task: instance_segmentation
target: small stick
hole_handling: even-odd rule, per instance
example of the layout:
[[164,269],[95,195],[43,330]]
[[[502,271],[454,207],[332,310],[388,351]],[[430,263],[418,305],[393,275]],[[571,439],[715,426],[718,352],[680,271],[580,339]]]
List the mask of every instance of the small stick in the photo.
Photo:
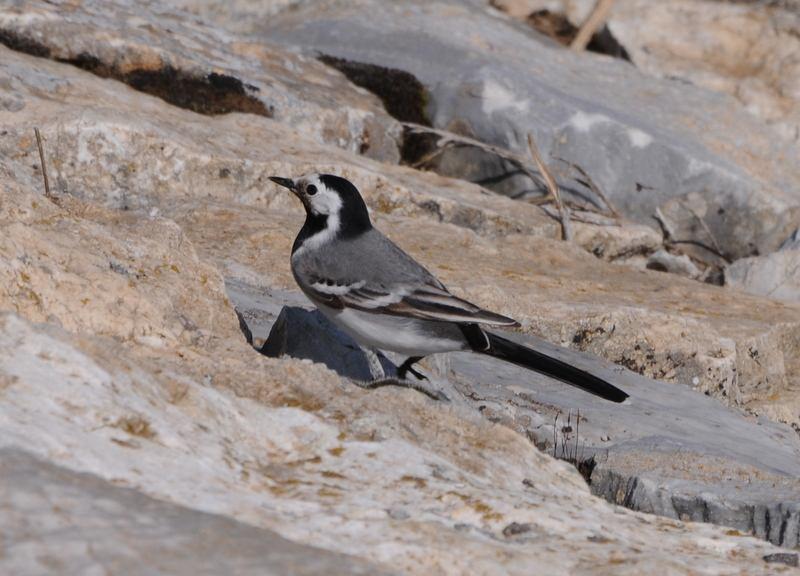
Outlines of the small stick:
[[703,217],[702,217],[692,208],[683,202],[680,202],[683,207],[692,214],[702,227],[708,236],[717,255],[723,258],[726,262],[730,263],[730,260],[724,256],[722,251],[713,233],[708,226]]
[[616,218],[619,218],[619,214],[615,207],[602,190],[589,175],[585,169],[578,165],[562,158],[556,158],[578,172],[582,176],[590,190],[603,201],[611,214]]
[[527,139],[530,152],[533,159],[539,171],[542,175],[549,190],[555,201],[559,214],[562,230],[562,239],[569,242],[573,236],[568,209],[564,205],[561,200],[559,189],[553,174],[544,162],[541,156],[531,133],[528,133]]
[[[590,224],[595,226],[612,227],[620,227],[620,223],[609,216],[597,212],[585,211],[579,207],[573,206],[576,210],[570,210],[570,221]],[[546,214],[555,220],[560,220],[557,209],[549,205],[540,206]],[[569,203],[566,205],[569,207]]]
[[575,37],[570,44],[570,48],[574,51],[580,52],[584,50],[597,30],[602,27],[608,17],[615,0],[598,0],[593,10],[587,19],[581,26]]
[[558,457],[557,454],[558,439],[557,432],[558,414],[556,414],[554,419],[553,428],[553,437],[554,441],[553,448],[553,457],[556,458]]
[[43,146],[42,138],[38,127],[34,128],[38,149],[44,182],[45,190],[45,197],[52,201],[53,198],[50,192],[49,182],[46,165]]
[[[532,153],[537,170],[533,169],[530,160],[511,151],[464,136],[422,125],[403,121],[402,125],[411,132],[432,134],[440,137],[437,147],[442,148],[447,145],[463,145],[476,147],[511,162],[522,172],[532,180],[539,183],[539,174],[544,178],[552,196],[557,204],[559,216],[562,228],[562,237],[567,240],[572,238],[572,232],[566,210],[561,201],[557,186],[553,189],[548,182],[555,184],[555,179],[539,156],[539,162],[536,162],[536,155]],[[532,136],[528,135],[529,147],[532,141]]]
[[458,135],[454,133],[422,125],[409,122],[403,122],[402,125],[414,133],[427,133],[439,136],[438,148],[453,144],[461,144],[475,147],[486,151],[508,160],[522,168],[528,163],[524,158],[509,150],[500,147],[485,143],[470,137]]
[[666,218],[661,211],[660,208],[656,208],[653,218],[655,219],[661,228],[663,237],[665,242],[670,242],[674,237],[674,231],[672,227]]

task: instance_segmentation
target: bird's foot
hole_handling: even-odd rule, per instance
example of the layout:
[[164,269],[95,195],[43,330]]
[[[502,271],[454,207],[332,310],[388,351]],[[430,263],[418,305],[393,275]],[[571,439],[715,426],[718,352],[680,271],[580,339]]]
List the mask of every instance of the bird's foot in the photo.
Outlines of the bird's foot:
[[413,356],[408,358],[398,367],[397,372],[398,378],[405,380],[408,372],[414,375],[419,380],[427,381],[429,379],[424,375],[413,368],[412,366],[424,358],[421,356]]
[[421,381],[428,381],[428,377],[423,374],[412,367],[408,367],[405,371],[402,372],[398,371],[398,378],[406,381],[406,373],[410,373],[414,376]]
[[386,386],[396,386],[411,389],[421,393],[436,401],[450,402],[448,396],[442,391],[420,381],[413,381],[397,378],[383,378],[365,382],[364,381],[352,380],[355,384],[362,388],[371,390]]

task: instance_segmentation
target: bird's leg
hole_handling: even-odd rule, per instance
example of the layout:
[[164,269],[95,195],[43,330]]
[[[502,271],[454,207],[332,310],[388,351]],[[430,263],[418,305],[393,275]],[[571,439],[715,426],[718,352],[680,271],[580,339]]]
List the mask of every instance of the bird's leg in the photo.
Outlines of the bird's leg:
[[[353,380],[358,386],[367,389],[374,389],[385,386],[397,386],[412,389],[424,394],[434,400],[445,401],[449,401],[449,399],[444,393],[439,390],[433,389],[421,382],[416,382],[405,380],[400,374],[404,375],[406,371],[410,371],[417,376],[419,374],[409,367],[421,357],[413,361],[413,357],[409,359],[401,365],[400,369],[406,368],[402,372],[398,371],[398,378],[387,378],[377,353],[372,349],[361,347],[364,353],[368,363],[372,380],[368,382],[364,382]],[[426,380],[423,375],[419,375]]]
[[422,380],[429,380],[426,376],[411,367],[420,361],[425,357],[421,356],[413,356],[410,357],[398,367],[397,374],[400,379],[406,379],[406,374],[409,372],[414,375],[417,379]]

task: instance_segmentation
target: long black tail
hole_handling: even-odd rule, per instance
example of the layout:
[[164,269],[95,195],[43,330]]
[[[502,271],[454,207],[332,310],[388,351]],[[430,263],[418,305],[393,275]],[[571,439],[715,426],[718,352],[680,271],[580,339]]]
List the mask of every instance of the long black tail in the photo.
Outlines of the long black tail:
[[628,394],[602,379],[562,361],[489,332],[484,332],[489,342],[489,348],[480,352],[541,373],[582,389],[610,401],[619,403],[628,398]]

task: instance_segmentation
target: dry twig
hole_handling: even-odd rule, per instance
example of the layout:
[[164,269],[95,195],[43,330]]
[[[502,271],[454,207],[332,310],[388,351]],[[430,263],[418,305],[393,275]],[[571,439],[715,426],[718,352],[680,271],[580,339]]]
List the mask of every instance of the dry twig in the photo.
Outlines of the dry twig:
[[[465,136],[419,124],[407,122],[402,122],[403,126],[413,132],[427,134],[431,134],[439,137],[437,144],[437,149],[442,149],[448,145],[453,144],[462,144],[482,149],[495,155],[511,162],[527,173],[530,171],[526,168],[527,160],[523,157],[509,150],[493,145]],[[436,156],[436,150],[423,158],[419,163],[427,158]]]
[[[544,163],[538,151],[531,135],[527,139],[536,170],[532,169],[530,160],[509,150],[485,143],[475,139],[419,124],[404,122],[403,126],[413,132],[438,135],[437,149],[425,156],[418,164],[429,161],[440,153],[448,145],[454,144],[472,146],[486,151],[512,163],[525,175],[537,182],[544,180],[549,192],[557,206],[562,230],[562,237],[566,240],[571,240],[572,236],[568,210],[562,203],[556,182],[550,170]],[[535,200],[529,203],[537,203]]]
[[715,236],[708,226],[703,217],[699,215],[696,211],[684,202],[680,203],[687,211],[691,213],[700,224],[710,239],[713,249],[717,256],[723,258],[726,262],[730,263],[730,259],[725,256],[717,241]]
[[38,127],[34,128],[40,160],[45,190],[45,197],[52,201],[55,201],[54,197],[51,195],[46,165],[42,138]]
[[536,165],[543,177],[550,193],[553,197],[558,210],[562,229],[562,238],[566,241],[571,241],[573,236],[572,231],[569,212],[566,206],[562,202],[558,186],[552,173],[543,160],[540,153],[531,133],[529,133],[527,137],[529,150]]
[[615,207],[602,190],[582,167],[576,164],[561,158],[555,158],[562,162],[579,173],[582,177],[588,187],[595,195],[601,199],[606,206],[608,210],[615,218],[619,218],[619,214]]
[[570,45],[571,49],[579,52],[584,50],[591,40],[594,35],[605,23],[610,13],[614,0],[598,0],[593,10],[585,21],[581,26]]
[[671,224],[663,214],[659,208],[656,208],[653,218],[657,221],[662,231],[663,239],[664,243],[667,247],[685,244],[696,246],[710,253],[719,258],[726,263],[730,264],[731,260],[721,249],[715,237],[702,217],[691,208],[681,201],[682,206],[697,219],[700,224],[711,240],[712,245],[710,246],[698,240],[690,239],[680,239],[676,238],[674,229]]

